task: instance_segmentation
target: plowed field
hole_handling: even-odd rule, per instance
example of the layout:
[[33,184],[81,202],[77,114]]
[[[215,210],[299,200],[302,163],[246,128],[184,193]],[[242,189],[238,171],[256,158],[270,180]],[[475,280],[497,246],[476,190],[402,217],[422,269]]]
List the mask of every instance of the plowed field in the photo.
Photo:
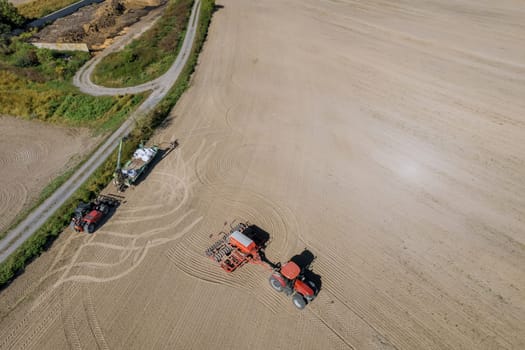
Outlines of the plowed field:
[[[125,192],[125,201],[107,223],[92,235],[79,235],[66,230],[49,251],[30,265],[26,272],[1,293],[0,348],[221,349],[525,349],[525,146],[525,86],[524,5],[518,1],[423,1],[220,0],[192,85],[153,140],[163,147],[177,137],[181,145],[156,165],[138,186]],[[268,271],[250,264],[228,275],[203,254],[227,223],[235,219],[246,219],[268,231],[272,240],[266,252],[271,261],[284,261],[306,248],[316,255],[312,271],[321,276],[322,288],[318,297],[303,311],[295,310],[290,298],[275,293],[267,283]]]
[[91,137],[88,130],[76,129],[52,126],[39,122],[31,122],[10,117],[0,116],[0,232],[7,229],[16,216],[21,211],[31,205],[45,186],[54,178],[79,162],[83,156],[93,148],[100,139]]

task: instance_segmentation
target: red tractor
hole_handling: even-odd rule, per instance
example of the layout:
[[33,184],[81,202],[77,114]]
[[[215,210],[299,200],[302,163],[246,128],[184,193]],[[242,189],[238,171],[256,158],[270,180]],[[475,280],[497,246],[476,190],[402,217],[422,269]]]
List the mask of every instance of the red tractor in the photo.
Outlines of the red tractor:
[[313,281],[307,279],[304,274],[305,271],[299,267],[299,265],[292,261],[290,261],[282,266],[274,269],[274,273],[270,276],[269,280],[270,284],[276,291],[280,292],[284,291],[287,296],[293,294],[292,300],[294,304],[298,309],[302,309],[317,296],[318,289]]
[[273,269],[273,273],[270,278],[270,285],[279,292],[283,291],[288,295],[293,294],[292,301],[297,308],[302,309],[317,296],[320,285],[319,280],[319,287],[309,278],[304,275],[311,275],[311,271],[307,269],[314,256],[309,257],[310,252],[306,250],[300,255],[292,257],[290,261],[283,266],[279,263],[274,264],[265,257],[265,249],[269,241],[269,235],[263,230],[258,227],[247,222],[242,222],[237,225],[230,228],[229,232],[220,232],[222,237],[208,248],[205,253],[211,259],[220,265],[222,269],[230,273],[248,263],[257,264],[261,265],[269,269]]
[[99,196],[94,201],[87,203],[81,202],[76,208],[70,225],[72,229],[78,232],[82,232],[93,233],[96,228],[109,213],[111,208],[118,205],[118,200],[107,196]]

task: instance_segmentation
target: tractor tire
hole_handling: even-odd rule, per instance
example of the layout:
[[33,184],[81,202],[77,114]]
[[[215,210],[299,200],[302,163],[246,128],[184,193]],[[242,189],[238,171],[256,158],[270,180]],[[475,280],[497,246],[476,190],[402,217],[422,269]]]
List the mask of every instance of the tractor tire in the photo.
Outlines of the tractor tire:
[[306,302],[311,302],[316,296],[318,292],[316,285],[311,281],[307,281],[308,285],[311,287],[314,292],[314,294],[310,296],[305,296],[305,299],[308,301]]
[[272,275],[269,279],[269,282],[272,288],[278,292],[282,292],[284,287],[283,287],[281,283],[276,277]]
[[307,304],[306,301],[302,295],[296,293],[296,294],[293,295],[292,299],[294,306],[301,310],[305,308],[306,304]]
[[92,233],[95,231],[95,226],[92,222],[91,224],[85,224],[84,227],[84,231],[91,234]]

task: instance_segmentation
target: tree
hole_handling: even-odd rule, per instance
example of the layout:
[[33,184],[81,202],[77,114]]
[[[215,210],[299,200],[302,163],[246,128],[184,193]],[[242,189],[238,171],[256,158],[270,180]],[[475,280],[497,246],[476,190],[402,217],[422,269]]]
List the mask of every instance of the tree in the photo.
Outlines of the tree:
[[0,0],[0,34],[4,34],[10,32],[14,28],[21,26],[24,22],[25,18],[19,14],[17,8],[12,5],[8,0]]

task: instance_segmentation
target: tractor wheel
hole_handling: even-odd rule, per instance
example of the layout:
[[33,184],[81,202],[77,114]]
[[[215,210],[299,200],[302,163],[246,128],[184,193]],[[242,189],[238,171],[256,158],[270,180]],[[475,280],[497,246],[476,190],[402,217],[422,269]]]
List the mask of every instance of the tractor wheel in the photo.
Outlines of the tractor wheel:
[[316,286],[312,281],[308,281],[308,285],[311,287],[314,292],[314,294],[309,296],[305,296],[305,299],[309,302],[313,300],[316,296],[318,291]]
[[95,230],[95,225],[92,223],[88,224],[85,224],[84,227],[84,231],[88,233],[93,233]]
[[274,288],[277,292],[281,292],[283,289],[283,287],[280,281],[273,275],[269,278],[270,285],[272,286],[273,290]]
[[295,306],[299,309],[304,309],[306,305],[306,301],[303,297],[302,295],[296,293],[296,294],[293,295],[292,299],[294,306]]

